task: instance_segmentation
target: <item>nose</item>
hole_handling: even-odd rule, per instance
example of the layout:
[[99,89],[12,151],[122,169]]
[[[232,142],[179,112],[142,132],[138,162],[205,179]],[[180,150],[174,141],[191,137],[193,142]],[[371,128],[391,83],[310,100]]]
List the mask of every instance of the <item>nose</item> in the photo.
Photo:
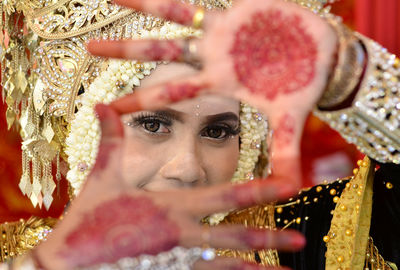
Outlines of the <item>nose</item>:
[[200,147],[194,138],[187,138],[191,136],[185,136],[184,140],[177,140],[174,146],[169,152],[170,157],[166,163],[162,167],[160,171],[162,177],[166,180],[171,180],[178,181],[179,185],[188,187],[196,185],[202,185],[206,183],[206,173],[205,169],[203,165]]

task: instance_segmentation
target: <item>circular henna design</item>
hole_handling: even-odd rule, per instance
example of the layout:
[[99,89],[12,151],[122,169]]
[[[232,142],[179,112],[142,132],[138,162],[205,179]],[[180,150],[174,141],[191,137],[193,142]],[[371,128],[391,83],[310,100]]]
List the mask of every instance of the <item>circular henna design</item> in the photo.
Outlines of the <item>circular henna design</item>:
[[[84,214],[80,225],[67,236],[66,241],[66,246],[69,250],[60,254],[72,261],[77,265],[82,266],[97,264],[105,262],[110,263],[114,262],[120,258],[134,256],[144,253],[152,255],[172,248],[178,244],[179,234],[179,230],[178,226],[168,219],[166,211],[155,206],[150,199],[143,197],[129,197],[124,195],[114,200],[100,205],[90,214]],[[81,250],[85,251],[84,257]]]
[[281,148],[286,146],[292,142],[295,132],[295,120],[291,115],[287,114],[286,114],[281,117],[280,116],[279,124],[276,130],[275,131],[274,138],[276,142],[277,147]]
[[234,44],[230,52],[234,62],[234,67],[239,81],[256,94],[265,93],[265,97],[269,100],[274,100],[278,95],[294,93],[303,89],[310,84],[313,79],[315,74],[317,54],[317,46],[311,35],[307,34],[302,24],[302,19],[298,16],[293,16],[283,15],[280,11],[259,12],[254,14],[252,20],[249,24],[242,25],[236,35]]

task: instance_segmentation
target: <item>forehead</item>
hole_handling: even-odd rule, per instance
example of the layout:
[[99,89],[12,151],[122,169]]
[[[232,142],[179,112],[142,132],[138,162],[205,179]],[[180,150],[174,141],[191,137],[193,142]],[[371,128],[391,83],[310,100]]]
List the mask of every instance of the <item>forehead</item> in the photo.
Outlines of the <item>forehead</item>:
[[[206,95],[183,101],[167,106],[168,108],[190,114],[199,114],[206,115],[217,114],[227,112],[231,112],[239,114],[240,108],[240,102],[236,100],[226,97],[215,95]],[[165,65],[160,65],[152,72],[150,76],[145,77],[141,82],[139,89],[149,87],[183,78],[188,78],[197,74],[199,71],[188,65],[180,63],[170,63]]]
[[215,95],[205,95],[198,97],[192,99],[183,101],[173,104],[166,106],[168,108],[181,112],[192,115],[212,115],[219,114],[227,112],[231,112],[239,115],[240,107],[240,103],[236,100],[229,98],[221,96]]

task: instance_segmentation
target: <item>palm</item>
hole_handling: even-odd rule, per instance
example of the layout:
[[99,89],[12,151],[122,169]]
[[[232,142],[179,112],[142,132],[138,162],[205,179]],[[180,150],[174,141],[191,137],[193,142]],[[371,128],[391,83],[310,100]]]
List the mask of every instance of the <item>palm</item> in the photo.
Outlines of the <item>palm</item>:
[[330,67],[332,63],[334,51],[336,45],[334,33],[326,23],[319,17],[293,4],[286,3],[282,1],[248,1],[244,0],[224,14],[213,15],[206,22],[204,39],[199,42],[199,53],[205,65],[203,72],[204,76],[211,85],[213,90],[253,104],[261,110],[268,118],[273,128],[278,129],[282,123],[282,119],[291,118],[290,122],[297,123],[293,128],[297,134],[293,139],[299,136],[306,116],[312,109],[323,91]]

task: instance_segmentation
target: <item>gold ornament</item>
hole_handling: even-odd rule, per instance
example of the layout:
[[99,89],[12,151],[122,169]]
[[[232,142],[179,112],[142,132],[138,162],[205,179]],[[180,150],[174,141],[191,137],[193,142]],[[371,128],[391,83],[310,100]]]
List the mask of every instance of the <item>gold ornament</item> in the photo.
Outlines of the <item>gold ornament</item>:
[[[61,178],[59,166],[60,156],[69,161],[70,168],[67,178],[77,193],[93,163],[97,150],[99,135],[98,120],[94,117],[93,106],[98,102],[110,102],[127,93],[156,67],[156,63],[140,63],[129,61],[106,60],[90,56],[85,49],[85,43],[90,39],[122,40],[123,39],[157,37],[168,39],[179,37],[199,36],[202,32],[180,26],[137,12],[114,5],[111,0],[37,0],[9,1],[0,4],[4,23],[1,19],[2,37],[7,37],[7,42],[2,38],[1,66],[2,70],[3,97],[8,105],[7,118],[9,126],[16,123],[21,127],[21,134],[23,141],[23,172],[19,186],[22,192],[29,197],[34,205],[44,206],[48,209],[52,203],[55,186],[51,166],[52,162],[56,161],[57,167],[56,180]],[[244,181],[259,177],[264,177],[269,173],[268,160],[268,141],[267,124],[258,111],[242,103],[241,119],[254,122],[257,129],[249,127],[242,129],[240,136],[247,134],[249,139],[242,142],[238,168],[233,181]],[[275,228],[274,215],[274,207],[269,205],[256,209],[248,209],[247,217],[231,213],[223,222],[232,222],[245,223],[255,227]],[[223,9],[231,6],[232,1],[216,0],[189,1],[207,9],[214,8]],[[264,250],[259,253],[263,265],[280,265],[276,250]],[[93,141],[82,146],[89,147],[88,151],[75,151],[74,142],[87,137]],[[27,34],[14,23],[15,18],[20,18],[29,29]],[[323,1],[308,0],[299,4],[313,3],[313,8],[322,7]],[[81,129],[78,121],[83,119],[83,123],[91,123],[89,128]],[[232,252],[233,256],[245,257],[252,253]],[[29,77],[21,76],[30,73]]]
[[200,8],[199,8],[195,13],[193,17],[193,28],[197,28],[198,29],[202,28],[203,24],[204,16],[205,14],[204,9]]

